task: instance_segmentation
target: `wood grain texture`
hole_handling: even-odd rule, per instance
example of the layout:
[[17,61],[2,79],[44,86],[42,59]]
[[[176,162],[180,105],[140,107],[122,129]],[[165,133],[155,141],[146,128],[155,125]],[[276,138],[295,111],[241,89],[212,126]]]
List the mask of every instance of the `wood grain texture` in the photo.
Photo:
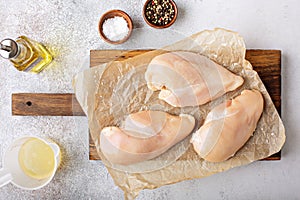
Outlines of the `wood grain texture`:
[[[33,116],[41,116],[39,115],[48,116],[83,116],[85,115],[76,99],[75,100],[74,94],[36,94],[30,93],[24,94],[12,94],[12,115]],[[278,50],[246,50],[246,59],[250,61],[253,67],[257,72],[261,78],[267,89],[279,113],[281,113],[281,52]],[[144,53],[151,50],[134,50],[130,51],[124,50],[90,50],[90,66],[92,67],[115,60],[124,60]],[[93,142],[90,138],[89,143],[89,156],[90,160],[100,160]],[[281,156],[280,152],[263,160],[280,160]],[[31,106],[27,105],[31,103]]]
[[12,94],[12,115],[29,116],[83,116],[85,115],[81,107],[76,99],[74,94],[56,94],[34,93],[19,93],[17,94]]
[[101,64],[116,60],[117,61],[121,61],[126,59],[131,58],[137,55],[138,55],[151,51],[151,50],[109,50],[91,50],[90,53],[90,66],[93,67],[94,67]]
[[91,136],[89,132],[89,160],[101,160],[100,156],[98,155],[96,147],[94,141],[93,141]]

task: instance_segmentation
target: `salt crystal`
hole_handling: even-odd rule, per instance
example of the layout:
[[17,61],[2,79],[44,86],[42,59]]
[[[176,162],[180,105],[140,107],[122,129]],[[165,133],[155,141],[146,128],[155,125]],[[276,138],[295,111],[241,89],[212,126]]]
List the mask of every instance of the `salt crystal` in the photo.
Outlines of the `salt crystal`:
[[128,35],[129,31],[128,25],[126,20],[122,17],[113,17],[115,18],[110,18],[104,21],[102,28],[104,34],[109,40],[114,41],[118,41],[123,39]]

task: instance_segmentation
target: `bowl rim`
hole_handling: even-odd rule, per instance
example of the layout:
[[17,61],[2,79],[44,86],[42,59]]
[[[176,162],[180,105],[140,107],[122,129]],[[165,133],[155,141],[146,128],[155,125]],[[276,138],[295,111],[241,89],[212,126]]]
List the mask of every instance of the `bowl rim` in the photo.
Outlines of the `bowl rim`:
[[152,24],[146,17],[145,13],[146,7],[150,1],[153,1],[151,0],[146,0],[146,1],[143,7],[143,17],[145,22],[150,26],[154,28],[161,29],[167,28],[174,24],[174,22],[175,22],[177,18],[178,12],[177,4],[173,0],[169,0],[172,5],[173,5],[174,9],[174,17],[171,21],[170,23],[163,25],[159,26],[159,25]]
[[[121,44],[127,41],[131,35],[132,33],[133,27],[133,23],[131,17],[125,12],[121,10],[117,9],[113,9],[106,12],[101,16],[98,25],[98,31],[99,33],[101,38],[108,43],[113,44]],[[127,36],[120,40],[115,41],[108,38],[106,36],[103,32],[103,23],[108,19],[113,17],[110,17],[106,17],[111,14],[114,17],[117,16],[123,17],[126,21],[129,29]]]

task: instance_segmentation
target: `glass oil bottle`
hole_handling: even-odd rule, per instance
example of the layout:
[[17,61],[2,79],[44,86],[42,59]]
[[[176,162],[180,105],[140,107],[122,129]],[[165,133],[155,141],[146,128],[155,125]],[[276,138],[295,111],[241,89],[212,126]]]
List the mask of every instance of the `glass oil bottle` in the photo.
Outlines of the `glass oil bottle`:
[[52,60],[52,57],[48,50],[41,44],[33,40],[32,40],[25,36],[19,36],[16,40],[8,39],[2,40],[0,43],[0,55],[4,58],[9,59],[14,66],[17,70],[27,72],[38,73],[44,69]]

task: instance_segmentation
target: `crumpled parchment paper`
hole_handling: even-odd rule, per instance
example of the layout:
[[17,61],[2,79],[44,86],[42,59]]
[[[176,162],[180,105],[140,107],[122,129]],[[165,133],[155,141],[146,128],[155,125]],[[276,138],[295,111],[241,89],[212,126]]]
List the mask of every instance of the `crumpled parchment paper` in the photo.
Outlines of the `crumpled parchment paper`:
[[[227,170],[231,168],[247,164],[257,160],[265,158],[279,151],[285,142],[285,132],[283,124],[267,91],[259,77],[245,57],[246,48],[243,39],[237,33],[222,29],[203,31],[167,47],[139,55],[124,61],[115,61],[97,66],[79,73],[74,79],[73,85],[78,100],[89,119],[90,132],[99,154],[116,184],[124,191],[126,199],[134,199],[142,189],[151,189],[185,180],[204,177]],[[258,89],[263,95],[265,103],[263,113],[258,123],[256,131],[246,144],[230,159],[221,163],[213,163],[205,161],[196,154],[189,142],[190,136],[157,158],[130,166],[121,166],[110,164],[102,154],[99,145],[99,133],[103,127],[115,125],[119,126],[126,115],[141,110],[162,110],[174,114],[186,113],[194,116],[198,122],[198,127],[202,124],[208,112],[217,105],[240,94],[243,89]],[[196,52],[203,55],[218,63],[234,73],[243,77],[245,82],[241,87],[207,104],[201,106],[182,108],[174,108],[156,97],[158,93],[149,90],[144,79],[144,73],[148,64],[152,58],[166,51],[177,51],[179,50]]]

